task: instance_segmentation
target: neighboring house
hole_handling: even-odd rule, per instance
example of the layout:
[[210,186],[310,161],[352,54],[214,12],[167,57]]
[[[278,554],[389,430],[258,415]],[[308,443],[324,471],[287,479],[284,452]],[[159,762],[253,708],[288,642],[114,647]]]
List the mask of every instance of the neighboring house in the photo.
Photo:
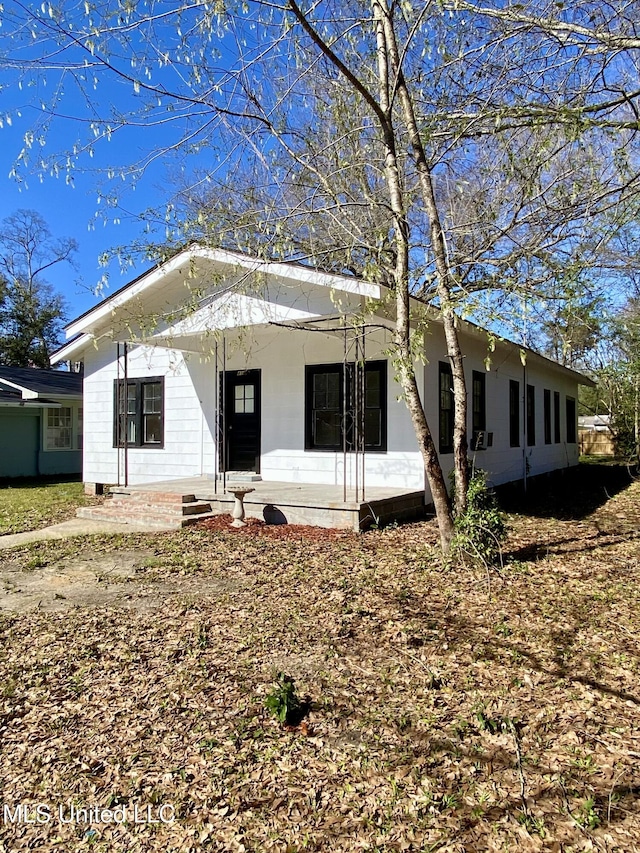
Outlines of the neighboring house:
[[82,470],[82,376],[78,373],[30,368],[0,367],[0,478],[79,474]]
[[601,432],[610,433],[611,427],[611,417],[608,413],[603,415],[583,416],[579,416],[578,421],[578,425],[579,431],[592,432]]
[[[83,360],[85,421],[84,481],[92,485],[149,483],[194,476],[215,478],[223,472],[244,471],[266,481],[315,484],[425,489],[425,475],[412,424],[395,379],[392,350],[394,298],[382,285],[322,272],[294,263],[266,263],[233,252],[192,247],[145,273],[67,326],[68,342],[52,360]],[[470,323],[460,323],[469,394],[469,436],[473,437],[475,462],[498,484],[574,465],[578,462],[576,409],[579,383],[591,384],[584,376],[509,342],[502,341]],[[416,362],[419,385],[445,473],[452,464],[453,397],[443,331],[435,313],[414,301],[415,324],[425,331]]]
[[611,428],[611,418],[609,414],[590,416],[579,416],[578,420],[579,440],[580,453],[585,455],[615,456],[615,443]]

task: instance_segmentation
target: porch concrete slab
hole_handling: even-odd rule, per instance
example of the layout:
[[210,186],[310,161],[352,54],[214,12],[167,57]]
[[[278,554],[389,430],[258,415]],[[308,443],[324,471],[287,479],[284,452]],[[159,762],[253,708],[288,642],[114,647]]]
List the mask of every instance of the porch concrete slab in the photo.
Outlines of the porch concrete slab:
[[[303,524],[331,528],[339,528],[359,530],[372,524],[415,518],[425,514],[424,491],[382,487],[365,488],[365,498],[356,500],[355,489],[347,489],[346,501],[343,486],[275,481],[255,481],[250,483],[242,482],[243,487],[248,485],[254,489],[243,498],[247,517],[261,518],[269,523]],[[230,513],[234,503],[233,495],[226,491],[222,482],[203,477],[194,477],[143,485],[129,486],[126,491],[130,491],[194,494],[197,500],[210,502],[214,512]],[[235,481],[229,479],[227,486]]]
[[[229,478],[226,484],[240,482],[244,486],[248,485],[255,490],[244,498],[245,503],[252,503],[277,502],[285,499],[289,504],[303,506],[312,504],[352,508],[364,502],[383,500],[409,494],[424,494],[424,492],[412,489],[381,487],[366,487],[365,492],[365,500],[356,500],[354,488],[347,488],[345,502],[343,486],[275,481],[258,481],[246,482]],[[191,477],[153,483],[141,484],[126,487],[126,491],[133,491],[194,494],[196,499],[209,501],[224,497],[234,500],[231,495],[225,495],[222,481],[218,481],[217,486],[212,479],[205,477]]]

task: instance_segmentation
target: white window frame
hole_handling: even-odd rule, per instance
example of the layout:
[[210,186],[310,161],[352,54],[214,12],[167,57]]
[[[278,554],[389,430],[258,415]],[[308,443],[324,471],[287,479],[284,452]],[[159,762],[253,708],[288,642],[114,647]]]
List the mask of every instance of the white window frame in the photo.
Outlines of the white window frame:
[[[42,419],[43,431],[42,446],[44,452],[70,452],[82,450],[82,404],[70,403],[59,407],[47,407]],[[70,443],[65,446],[52,446],[55,431],[70,429]],[[59,416],[55,419],[59,421],[61,413],[66,410],[70,411],[70,425],[51,424],[54,415]]]

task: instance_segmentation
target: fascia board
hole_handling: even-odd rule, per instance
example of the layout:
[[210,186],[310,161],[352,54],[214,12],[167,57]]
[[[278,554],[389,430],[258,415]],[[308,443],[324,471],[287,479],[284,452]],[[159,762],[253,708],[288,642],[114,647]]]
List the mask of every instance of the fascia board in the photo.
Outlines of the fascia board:
[[573,369],[560,364],[560,363],[539,354],[525,347],[521,347],[526,354],[527,361],[529,358],[535,363],[547,368],[560,372],[571,378],[579,384],[588,387],[596,387],[597,383],[585,375]]
[[45,408],[61,408],[62,404],[57,402],[45,401],[24,400],[22,401],[17,400],[15,401],[6,401],[0,400],[0,407],[7,408],[35,408],[40,409]]
[[94,328],[101,321],[110,317],[113,311],[152,288],[163,278],[178,270],[184,264],[199,258],[211,261],[215,265],[245,269],[249,272],[259,272],[284,279],[342,291],[376,299],[380,297],[382,291],[380,285],[365,282],[360,280],[317,271],[300,265],[262,261],[224,250],[193,247],[178,254],[160,266],[151,270],[90,311],[78,318],[66,327],[66,337],[70,338]]
[[[572,369],[536,352],[528,347],[517,343],[505,337],[491,333],[485,328],[465,319],[458,317],[457,324],[460,331],[478,339],[486,339],[487,334],[492,334],[497,344],[510,350],[524,353],[527,360],[530,359],[539,365],[563,374],[571,378],[579,384],[589,387],[595,387],[596,383],[588,377],[578,371]],[[432,307],[412,298],[412,303],[417,303],[427,308],[427,316],[429,320],[442,325],[442,319],[437,310]]]
[[22,395],[23,400],[37,399],[38,395],[37,393],[32,391],[28,388],[20,385],[5,378],[0,378],[0,384],[5,385],[15,390],[19,391]]
[[93,335],[88,334],[84,334],[65,345],[51,355],[50,362],[52,366],[64,361],[70,360],[70,357],[87,348],[94,340]]
[[[459,330],[477,339],[486,339],[487,335],[492,334],[496,345],[515,353],[524,353],[525,361],[563,375],[584,386],[595,387],[596,383],[588,377],[581,373],[539,353],[526,346],[499,335],[491,333],[486,329],[470,321],[458,318]],[[439,318],[438,322],[442,322]]]
[[210,259],[223,265],[240,267],[252,272],[258,272],[289,280],[347,292],[376,299],[381,297],[381,288],[378,284],[366,282],[362,280],[319,271],[312,268],[301,265],[270,261],[263,261],[224,250],[215,250],[200,248],[196,254]]
[[155,285],[160,280],[178,269],[185,261],[185,252],[181,252],[160,266],[151,270],[111,297],[107,299],[93,310],[74,321],[66,327],[66,337],[70,338],[82,333],[93,327],[101,321],[111,316],[112,312]]

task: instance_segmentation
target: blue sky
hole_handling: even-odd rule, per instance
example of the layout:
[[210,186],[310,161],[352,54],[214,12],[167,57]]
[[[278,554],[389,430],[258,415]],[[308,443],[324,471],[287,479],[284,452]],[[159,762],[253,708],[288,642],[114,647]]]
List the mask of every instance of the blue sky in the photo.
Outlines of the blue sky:
[[[217,126],[208,107],[199,105],[196,92],[226,78],[237,57],[234,38],[228,39],[211,12],[210,30],[203,24],[204,14],[198,6],[181,11],[165,5],[160,15],[151,2],[135,12],[131,23],[119,4],[107,4],[102,11],[107,23],[96,47],[92,5],[73,0],[49,12],[47,5],[33,2],[13,3],[9,0],[0,16],[0,56],[3,68],[0,82],[0,220],[21,208],[34,209],[45,219],[55,237],[73,236],[78,242],[77,271],[61,264],[48,271],[48,281],[66,298],[70,320],[98,302],[92,291],[107,271],[110,283],[103,296],[122,286],[152,264],[144,259],[122,273],[116,260],[106,270],[97,263],[102,254],[146,237],[140,215],[152,208],[162,210],[176,189],[171,177],[183,167],[206,166],[208,170],[226,169],[226,155],[218,161],[208,143],[216,138]],[[20,167],[17,179],[10,174],[24,144],[25,134],[34,131],[30,165]],[[59,178],[39,168],[37,161],[62,154]],[[151,157],[139,178],[122,180],[118,173]],[[72,168],[73,182],[69,185],[64,154],[76,146],[81,152]],[[166,229],[162,217],[153,240],[163,243]],[[105,204],[99,197],[117,197],[117,209]],[[205,64],[211,77],[201,81],[199,67]],[[100,135],[110,126],[110,139]],[[86,31],[82,39],[68,34],[82,32]],[[262,33],[253,49],[261,48]],[[117,177],[107,176],[112,166]],[[159,88],[146,92],[146,84]]]
[[[23,146],[23,139],[37,117],[37,112],[17,88],[3,89],[0,105],[4,126],[0,131],[0,220],[21,208],[34,209],[45,219],[54,237],[74,237],[79,245],[76,261],[78,269],[74,270],[67,264],[59,264],[47,272],[47,279],[67,300],[69,320],[95,305],[98,299],[92,292],[106,271],[109,276],[109,287],[103,295],[121,286],[150,264],[144,262],[122,274],[116,261],[105,268],[99,266],[98,259],[106,251],[130,242],[143,234],[142,224],[136,217],[147,208],[162,204],[166,196],[161,186],[166,177],[164,166],[159,164],[150,170],[134,189],[119,179],[111,182],[118,190],[121,210],[111,210],[98,201],[98,188],[107,186],[106,168],[125,158],[143,154],[143,132],[127,128],[119,139],[97,146],[94,158],[83,160],[83,167],[75,172],[73,184],[68,184],[65,175],[40,177],[35,171],[25,170],[18,179],[9,176],[13,165]],[[46,139],[46,149],[51,152],[64,150],[72,144],[78,131],[72,120],[59,120],[52,125]],[[11,124],[7,124],[6,115],[10,116]]]

